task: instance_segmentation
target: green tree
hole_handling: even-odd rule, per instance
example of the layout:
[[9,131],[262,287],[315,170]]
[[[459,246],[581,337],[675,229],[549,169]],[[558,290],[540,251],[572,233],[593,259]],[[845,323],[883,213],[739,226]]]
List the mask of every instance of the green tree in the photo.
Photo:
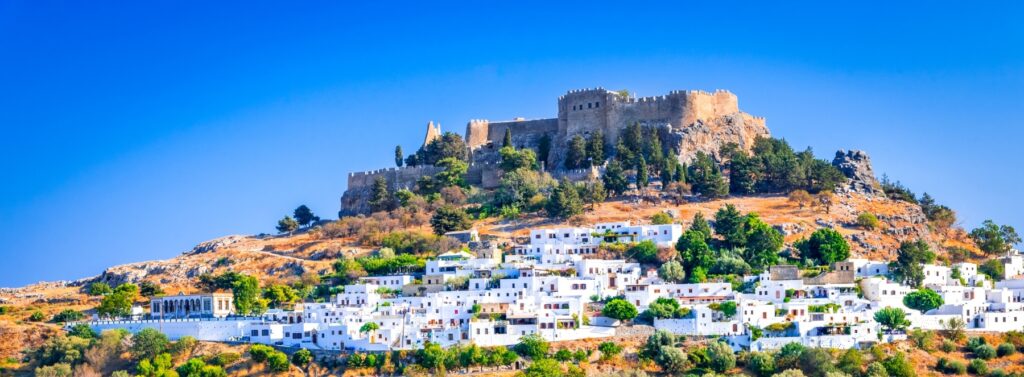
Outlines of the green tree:
[[688,180],[692,183],[692,191],[706,198],[713,199],[724,197],[728,195],[728,185],[721,173],[717,164],[711,157],[703,152],[697,152],[694,160],[690,166],[687,175]]
[[775,361],[771,354],[763,352],[751,352],[748,358],[747,367],[756,377],[768,377],[775,373],[776,369],[775,366]]
[[821,348],[809,348],[800,354],[798,362],[801,370],[809,377],[825,377],[834,369],[832,356],[828,350]]
[[166,335],[155,329],[151,328],[146,328],[141,330],[132,337],[131,354],[136,358],[152,358],[168,350],[170,343]]
[[689,282],[703,282],[707,270],[711,265],[714,259],[714,254],[706,242],[703,233],[693,230],[687,230],[679,239],[676,244],[676,248],[679,252],[682,261],[687,270],[686,274],[689,278]]
[[623,321],[629,321],[636,317],[638,313],[637,309],[634,305],[623,299],[612,299],[606,304],[602,310],[602,315],[611,318]]
[[437,165],[438,162],[446,158],[453,158],[462,161],[468,161],[468,150],[467,145],[461,136],[455,133],[449,132],[445,132],[441,137],[432,141],[426,146],[417,151],[416,163],[424,165]]
[[316,217],[310,209],[309,207],[303,204],[296,208],[293,212],[293,217],[301,227],[306,227],[313,223]]
[[558,185],[553,191],[547,205],[547,211],[550,217],[569,218],[583,213],[583,202],[575,185],[567,179],[563,178]]
[[717,211],[715,215],[715,233],[722,237],[726,248],[734,248],[746,246],[746,233],[744,227],[744,218],[740,212],[731,204],[726,204]]
[[710,225],[705,219],[702,212],[696,212],[693,217],[689,230],[697,231],[703,234],[705,239],[711,239],[712,235],[712,231]]
[[566,169],[576,169],[589,167],[587,156],[587,147],[586,142],[583,137],[579,135],[575,135],[570,140],[566,153],[564,164]]
[[435,165],[444,169],[435,175],[434,178],[440,188],[456,186],[457,187],[466,187],[465,176],[468,171],[468,164],[462,160],[454,158],[445,158],[435,163]]
[[744,226],[746,247],[743,250],[743,256],[745,261],[755,268],[764,268],[778,263],[779,253],[783,244],[783,236],[778,230],[759,219],[756,213],[751,213],[746,216]]
[[269,354],[267,358],[267,363],[270,371],[277,373],[286,372],[290,367],[288,356],[284,353],[279,351],[274,352]]
[[300,298],[298,291],[290,286],[282,284],[274,284],[264,289],[263,294],[263,298],[267,299],[270,306],[274,308],[282,308],[288,306],[297,302]]
[[501,161],[500,166],[503,171],[508,172],[520,169],[533,169],[537,164],[537,157],[532,149],[527,149],[517,150],[512,147],[504,147],[499,150],[499,154],[501,157]]
[[874,318],[879,324],[889,332],[901,331],[907,328],[911,324],[906,318],[906,314],[902,309],[891,307],[887,307],[879,310],[875,313]]
[[463,209],[450,205],[444,205],[437,209],[431,219],[430,222],[435,234],[439,235],[443,235],[448,232],[468,229],[473,225],[468,215]]
[[291,362],[298,367],[304,368],[311,363],[313,358],[311,352],[304,348],[294,353],[291,358]]
[[535,360],[541,359],[547,357],[550,347],[549,343],[542,337],[536,334],[524,335],[520,340],[520,342],[513,347],[515,352],[522,356]]
[[924,279],[923,265],[934,262],[935,255],[925,241],[919,239],[912,242],[906,241],[902,242],[897,252],[897,257],[896,261],[892,263],[891,269],[893,274],[897,281],[912,287],[919,287],[922,283]]
[[725,343],[721,342],[713,342],[707,346],[706,351],[710,359],[710,365],[711,369],[719,373],[723,373],[736,367],[736,357],[731,347]]
[[667,282],[676,283],[680,283],[684,281],[685,277],[685,271],[679,261],[669,261],[661,265],[658,269],[658,275]]
[[291,233],[298,229],[299,225],[297,221],[290,216],[287,215],[278,221],[276,228],[279,233]]
[[602,132],[599,130],[590,134],[587,143],[587,156],[591,163],[597,165],[601,165],[607,157],[605,151],[604,137]]
[[882,361],[882,365],[884,366],[890,377],[912,377],[917,376],[913,365],[908,361],[903,353],[897,351],[895,355],[889,357]]
[[146,297],[152,297],[164,294],[164,292],[161,287],[157,284],[149,281],[142,281],[139,286],[139,292],[141,296]]
[[1013,227],[1006,225],[999,226],[991,220],[985,220],[981,227],[974,229],[970,232],[970,236],[981,250],[989,254],[1002,254],[1006,253],[1013,248],[1015,244],[1020,243],[1021,239]]
[[385,177],[379,175],[374,178],[373,184],[371,187],[371,194],[368,203],[372,212],[389,210],[393,205],[392,195],[388,187],[388,183]]
[[256,277],[245,275],[240,275],[234,282],[232,288],[234,299],[234,305],[237,312],[244,315],[254,315],[261,314],[266,308],[267,302],[260,299],[261,291],[259,285],[259,281]]
[[536,360],[523,370],[522,376],[527,377],[561,377],[565,376],[561,365],[556,360],[550,359],[539,359],[541,360]]
[[990,259],[978,267],[978,272],[986,276],[995,281],[1002,281],[1005,277],[1005,266],[1001,260],[997,259]]
[[810,238],[797,241],[794,246],[800,251],[801,258],[807,263],[814,263],[826,265],[845,260],[849,257],[849,245],[840,233],[830,228],[821,228],[812,233]]
[[607,191],[602,181],[591,181],[585,187],[585,195],[582,195],[584,202],[590,205],[592,210],[598,203],[603,203],[607,198]]
[[109,294],[113,292],[112,288],[106,283],[102,282],[94,282],[89,285],[88,294],[92,296],[96,296],[105,295]]
[[510,128],[506,128],[504,134],[502,147],[509,147],[513,146],[512,141],[512,137],[511,130]]
[[628,182],[621,164],[616,160],[612,160],[608,164],[602,177],[604,185],[608,191],[614,195],[622,195],[628,188]]
[[104,297],[100,304],[96,309],[99,316],[112,317],[124,317],[130,315],[132,305],[138,297],[138,287],[133,284],[123,284],[109,294]]
[[552,144],[551,138],[549,134],[545,133],[540,138],[538,142],[538,160],[542,163],[546,164],[549,157]]
[[395,163],[397,167],[403,167],[404,155],[401,145],[396,145],[394,153]]
[[944,303],[943,299],[939,294],[932,290],[927,288],[922,288],[908,294],[904,297],[903,302],[906,307],[917,310],[923,313],[939,307]]
[[650,240],[644,240],[633,245],[627,252],[632,258],[642,263],[654,263],[658,262],[657,258],[658,248],[654,242]]
[[648,166],[645,159],[641,157],[637,165],[636,170],[637,171],[636,176],[637,185],[642,188],[648,187],[649,181],[649,177]]

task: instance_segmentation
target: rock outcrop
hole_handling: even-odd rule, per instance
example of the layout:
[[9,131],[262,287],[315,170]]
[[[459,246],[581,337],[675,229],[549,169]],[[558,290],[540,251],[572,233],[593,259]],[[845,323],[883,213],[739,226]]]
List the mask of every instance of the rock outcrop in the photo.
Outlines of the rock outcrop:
[[875,175],[870,161],[870,157],[865,152],[858,150],[838,150],[831,164],[839,169],[849,180],[848,186],[839,188],[871,196],[878,195],[883,195],[884,193]]

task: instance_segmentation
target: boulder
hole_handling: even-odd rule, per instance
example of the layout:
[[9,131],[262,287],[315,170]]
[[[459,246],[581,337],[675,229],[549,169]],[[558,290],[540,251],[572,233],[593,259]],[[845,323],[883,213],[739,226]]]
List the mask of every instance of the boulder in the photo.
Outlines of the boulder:
[[838,169],[849,179],[848,186],[839,188],[850,191],[872,196],[885,194],[876,178],[870,161],[870,157],[865,152],[858,150],[838,150],[831,164]]

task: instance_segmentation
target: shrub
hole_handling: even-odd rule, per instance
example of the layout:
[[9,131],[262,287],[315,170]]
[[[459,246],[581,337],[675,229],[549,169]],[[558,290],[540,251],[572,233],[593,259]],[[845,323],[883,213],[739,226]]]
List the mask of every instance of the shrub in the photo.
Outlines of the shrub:
[[658,225],[671,224],[672,220],[671,216],[664,212],[659,212],[652,216],[651,220],[653,224]]
[[284,372],[288,371],[289,367],[289,361],[288,356],[284,353],[279,351],[275,351],[267,356],[267,361],[269,369],[273,372]]
[[30,321],[37,322],[43,321],[45,319],[45,315],[40,311],[36,310],[37,311],[33,311],[29,318]]
[[895,355],[885,359],[882,363],[890,377],[914,377],[916,374],[913,366],[906,358],[902,352],[895,353]]
[[275,351],[272,347],[266,345],[260,344],[254,344],[249,348],[249,353],[253,361],[257,362],[261,362],[266,361],[268,357],[271,353]]
[[878,218],[874,214],[867,212],[863,212],[858,216],[856,221],[857,225],[865,229],[871,230],[875,229],[879,226],[880,222]]
[[89,285],[88,294],[92,296],[97,296],[109,294],[113,292],[112,288],[106,283],[102,282],[95,282]]
[[945,302],[939,294],[932,290],[927,288],[923,288],[905,295],[903,301],[904,305],[909,308],[918,310],[923,313],[941,306]]
[[210,357],[209,363],[213,365],[223,366],[227,366],[232,364],[240,359],[241,355],[237,353],[231,352],[222,352],[211,358]]
[[723,342],[715,342],[707,346],[707,353],[710,359],[710,363],[709,366],[715,371],[721,373],[734,368],[736,365],[736,357],[731,347]]
[[312,355],[310,351],[304,348],[303,348],[293,354],[291,359],[292,363],[297,366],[302,367],[308,365],[312,360]]
[[747,364],[747,369],[757,376],[762,377],[767,377],[772,375],[776,370],[775,365],[775,361],[771,354],[763,352],[754,352],[750,354]]
[[620,354],[623,349],[623,347],[619,345],[614,342],[602,342],[598,347],[598,349],[601,353],[601,360],[609,360]]
[[974,359],[968,364],[967,371],[971,373],[976,375],[983,376],[988,373],[988,367],[985,361],[978,359]]
[[997,348],[997,354],[999,357],[1003,357],[1011,355],[1015,353],[1016,349],[1014,345],[1009,343],[1002,343]]
[[622,299],[613,299],[606,304],[602,310],[602,315],[619,320],[625,321],[630,320],[636,317],[638,313],[636,307],[627,301]]
[[525,357],[528,357],[532,359],[539,359],[547,356],[550,346],[548,342],[538,335],[533,334],[522,337],[517,345],[514,346],[514,351]]
[[868,365],[867,369],[865,373],[865,377],[888,377],[888,373],[884,365],[878,362],[873,363]]
[[984,344],[976,347],[972,350],[974,356],[980,359],[987,360],[994,358],[996,355],[996,349],[990,345]]
[[952,352],[956,350],[956,345],[953,341],[946,339],[947,340],[943,340],[942,344],[940,346],[940,350],[947,353]]
[[81,320],[84,316],[84,314],[78,311],[71,309],[64,309],[53,317],[53,322],[68,322]]

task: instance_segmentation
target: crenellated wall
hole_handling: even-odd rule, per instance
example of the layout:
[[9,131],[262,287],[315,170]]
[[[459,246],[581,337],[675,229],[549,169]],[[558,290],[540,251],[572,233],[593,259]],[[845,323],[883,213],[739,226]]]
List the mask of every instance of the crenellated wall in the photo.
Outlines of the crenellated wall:
[[[551,140],[552,146],[548,159],[542,162],[547,170],[557,175],[562,169],[568,142],[577,134],[586,137],[597,131],[602,131],[607,146],[614,146],[621,131],[629,125],[637,123],[645,127],[657,127],[664,145],[672,149],[680,162],[689,162],[698,151],[716,155],[722,145],[732,142],[749,151],[758,136],[770,136],[764,119],[740,111],[736,95],[723,89],[712,92],[696,90],[677,90],[661,96],[641,97],[624,96],[602,88],[569,90],[557,99],[557,118],[527,120],[520,118],[509,121],[494,122],[478,119],[467,122],[465,139],[470,151],[470,169],[466,181],[488,187],[495,187],[501,175],[496,165],[506,130],[511,130],[512,144],[518,148],[538,148],[541,138],[547,135]],[[383,174],[393,188],[413,187],[420,176],[434,174],[441,170],[431,167],[418,167],[357,173],[349,176],[349,189],[342,198],[342,212],[366,210],[365,206],[352,207],[369,192],[375,176]],[[429,124],[425,143],[440,134],[440,127]],[[571,178],[591,175],[569,173],[564,174]]]

